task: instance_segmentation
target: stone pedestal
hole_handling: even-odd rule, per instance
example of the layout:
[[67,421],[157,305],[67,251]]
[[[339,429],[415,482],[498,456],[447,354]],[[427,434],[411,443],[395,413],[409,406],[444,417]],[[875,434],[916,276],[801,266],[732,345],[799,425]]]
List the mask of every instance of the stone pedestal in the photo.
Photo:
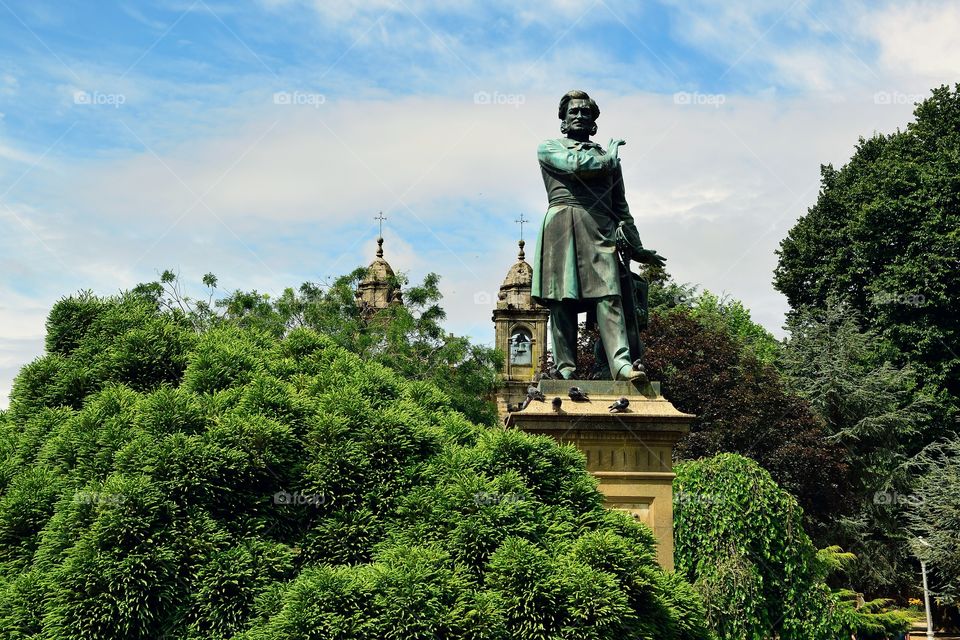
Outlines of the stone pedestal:
[[[695,416],[681,412],[660,395],[660,385],[656,382],[641,386],[626,382],[542,380],[539,387],[546,396],[546,402],[533,402],[523,411],[507,414],[506,425],[529,433],[548,435],[561,442],[573,444],[586,455],[588,469],[599,481],[599,489],[606,497],[606,505],[610,508],[624,510],[651,527],[658,541],[658,560],[665,569],[673,570],[673,520],[672,497],[672,451],[677,441],[689,432],[689,425]],[[571,386],[577,386],[589,394],[589,402],[574,402],[567,396]],[[608,406],[621,397],[627,397],[631,403],[624,413],[609,413]],[[559,412],[553,410],[551,400],[560,397],[563,403]]]

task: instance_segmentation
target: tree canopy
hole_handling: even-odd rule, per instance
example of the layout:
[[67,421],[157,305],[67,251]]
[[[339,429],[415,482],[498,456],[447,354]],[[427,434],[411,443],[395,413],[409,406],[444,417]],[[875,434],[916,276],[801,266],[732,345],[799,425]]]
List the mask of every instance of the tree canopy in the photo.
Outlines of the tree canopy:
[[72,638],[402,639],[709,638],[700,601],[690,585],[656,565],[652,532],[624,514],[607,510],[579,451],[551,440],[470,422],[432,380],[401,374],[338,343],[344,335],[325,335],[307,327],[278,329],[275,313],[262,308],[262,296],[231,297],[242,309],[211,323],[207,311],[162,304],[162,287],[148,286],[112,299],[82,294],[59,302],[49,316],[48,353],[25,367],[15,381],[9,412],[0,413],[0,631],[2,637],[68,640]]
[[646,360],[651,379],[662,381],[663,393],[679,410],[696,415],[689,435],[682,439],[675,450],[675,458],[682,460],[713,456],[719,453],[739,453],[755,460],[771,473],[778,484],[798,498],[809,518],[808,526],[820,531],[840,512],[849,497],[847,479],[848,465],[842,445],[827,441],[828,434],[807,400],[789,391],[774,366],[759,360],[757,354],[714,309],[694,313],[690,305],[682,304],[653,313],[644,337],[647,348]]
[[960,84],[953,89],[942,85],[915,109],[915,120],[896,133],[862,138],[849,162],[838,170],[831,165],[821,167],[821,190],[817,201],[789,232],[780,247],[774,282],[795,310],[810,307],[825,308],[831,297],[845,302],[899,352],[899,364],[912,364],[922,384],[947,393],[955,407],[960,396],[960,268]]
[[794,497],[777,486],[766,471],[750,459],[735,454],[722,454],[712,458],[681,463],[676,468],[674,512],[677,572],[690,580],[704,599],[709,623],[721,640],[763,640],[774,637],[784,640],[852,637],[881,640],[909,627],[909,620],[897,612],[885,611],[888,601],[876,600],[859,609],[845,591],[833,592],[824,581],[829,573],[840,569],[853,558],[835,546],[818,552],[803,529],[803,512]]

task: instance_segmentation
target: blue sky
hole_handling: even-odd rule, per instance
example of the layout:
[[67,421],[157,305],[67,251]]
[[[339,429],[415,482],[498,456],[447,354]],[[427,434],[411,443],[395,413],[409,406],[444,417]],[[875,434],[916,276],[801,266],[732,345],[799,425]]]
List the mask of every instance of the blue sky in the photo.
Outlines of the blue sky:
[[743,300],[759,321],[780,336],[786,303],[770,284],[778,241],[816,199],[820,163],[843,164],[859,137],[906,126],[913,107],[934,86],[958,81],[960,9],[950,2],[573,1],[545,2],[374,0],[362,3],[296,0],[143,2],[0,0],[0,374],[0,408],[18,368],[42,353],[43,321],[54,300],[83,288],[107,295],[175,268],[188,282],[216,272],[223,290],[256,288],[267,292],[344,273],[373,258],[377,211],[386,213],[386,257],[415,281],[431,270],[441,274],[452,331],[492,341],[489,303],[515,256],[519,213],[536,222],[526,228],[531,239],[545,205],[534,153],[539,140],[557,135],[556,100],[569,88],[587,89],[601,105],[598,140],[622,136],[627,196],[645,244],[665,254],[674,277]]

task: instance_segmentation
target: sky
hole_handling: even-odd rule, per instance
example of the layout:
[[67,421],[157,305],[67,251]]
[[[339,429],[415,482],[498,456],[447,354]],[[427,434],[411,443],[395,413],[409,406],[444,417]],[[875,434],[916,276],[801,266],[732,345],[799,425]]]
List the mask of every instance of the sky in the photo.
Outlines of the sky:
[[523,214],[525,239],[533,241],[547,204],[535,155],[539,141],[559,135],[556,104],[568,89],[586,89],[602,107],[597,140],[626,139],[621,155],[627,198],[644,244],[665,256],[674,279],[743,301],[757,321],[779,337],[788,303],[771,285],[779,241],[817,199],[821,164],[844,165],[860,138],[904,128],[931,88],[960,81],[960,2],[689,0],[642,1],[404,0],[159,0],[152,2],[100,0],[0,0],[0,409],[21,366],[43,354],[44,319],[56,300],[84,289],[108,296],[172,270],[198,291],[203,273],[218,275],[220,296],[237,289],[276,293],[306,281],[322,282],[373,260],[380,210],[384,214],[385,258],[415,283],[430,271],[440,274],[450,331],[492,344],[491,302],[516,255]]

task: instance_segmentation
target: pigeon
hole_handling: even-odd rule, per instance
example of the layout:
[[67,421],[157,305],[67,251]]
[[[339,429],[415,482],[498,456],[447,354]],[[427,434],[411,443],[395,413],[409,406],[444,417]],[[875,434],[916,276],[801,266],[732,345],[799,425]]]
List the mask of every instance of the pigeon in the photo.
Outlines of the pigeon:
[[545,402],[545,396],[541,390],[535,386],[530,386],[527,390],[527,398],[530,400],[535,400]]
[[562,379],[562,375],[557,367],[553,365],[550,365],[547,370],[544,374],[544,379],[557,380]]
[[634,382],[642,384],[646,384],[648,380],[647,374],[640,358],[631,363],[633,371],[628,375],[627,379]]
[[575,386],[570,388],[568,395],[570,398],[576,402],[585,402],[589,401],[589,397],[587,393],[583,391],[578,387]]
[[516,411],[522,411],[527,408],[531,401],[531,397],[528,395],[517,407]]
[[560,397],[555,397],[552,401],[552,407],[554,411],[559,413],[561,411],[562,401]]
[[622,397],[607,407],[611,413],[619,413],[625,411],[629,405],[629,401],[626,397]]

